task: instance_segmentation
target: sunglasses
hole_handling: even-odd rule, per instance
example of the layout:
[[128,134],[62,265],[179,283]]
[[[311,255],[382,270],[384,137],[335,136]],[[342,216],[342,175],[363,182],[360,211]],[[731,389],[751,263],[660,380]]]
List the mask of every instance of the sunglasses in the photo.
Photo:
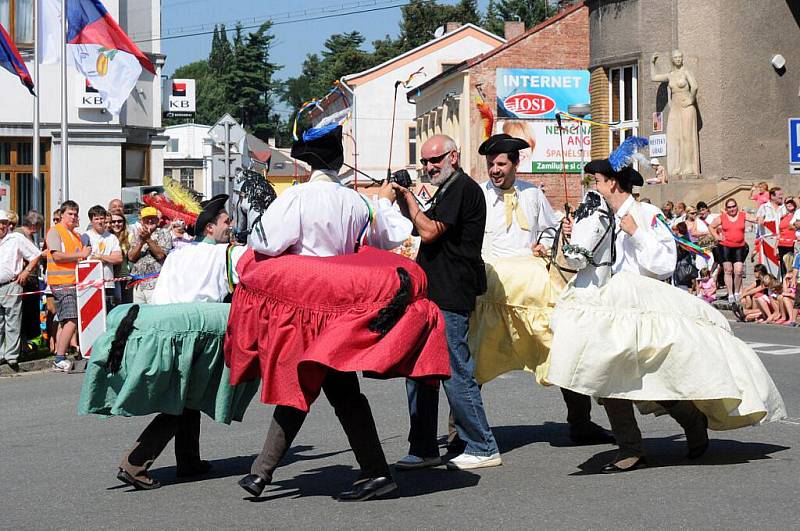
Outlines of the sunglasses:
[[426,166],[430,163],[431,164],[438,164],[443,161],[444,158],[455,150],[450,150],[438,156],[427,158],[420,158],[420,162],[422,166]]
[[726,207],[724,208],[729,209],[736,208],[739,206],[735,205],[726,205]]
[[690,211],[688,212],[687,213],[687,214],[692,215],[697,215],[697,212],[695,211]]
[[110,224],[124,224],[124,220],[111,220]]

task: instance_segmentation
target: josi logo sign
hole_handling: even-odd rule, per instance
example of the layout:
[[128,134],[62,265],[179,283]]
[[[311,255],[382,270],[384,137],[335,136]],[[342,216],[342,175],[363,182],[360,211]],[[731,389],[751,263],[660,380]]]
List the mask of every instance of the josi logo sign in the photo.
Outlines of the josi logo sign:
[[533,117],[547,114],[554,110],[556,106],[556,102],[551,97],[541,94],[524,93],[520,94],[515,94],[505,99],[505,106],[507,110],[517,114],[522,114]]

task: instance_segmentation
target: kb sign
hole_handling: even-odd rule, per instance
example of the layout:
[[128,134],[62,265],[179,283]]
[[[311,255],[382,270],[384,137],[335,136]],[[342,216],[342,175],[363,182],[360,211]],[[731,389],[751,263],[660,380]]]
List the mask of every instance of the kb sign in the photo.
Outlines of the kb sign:
[[165,116],[170,117],[190,116],[194,114],[196,110],[195,89],[195,80],[191,79],[171,79],[164,81],[163,87],[162,110]]

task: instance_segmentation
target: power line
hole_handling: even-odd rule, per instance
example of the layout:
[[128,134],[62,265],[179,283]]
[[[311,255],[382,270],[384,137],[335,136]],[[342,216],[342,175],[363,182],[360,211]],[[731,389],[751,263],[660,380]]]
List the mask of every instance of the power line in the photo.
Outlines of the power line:
[[[408,5],[410,1],[403,1],[399,3],[394,3],[399,0],[387,0],[394,4],[352,11],[331,13],[290,20],[286,20],[272,21],[272,26],[277,26],[281,25],[322,20],[347,16],[381,11],[398,8]],[[214,29],[183,34],[135,40],[134,43],[143,43],[168,40],[214,34]],[[260,23],[244,26],[240,28],[245,30],[259,28],[263,23],[272,19],[265,17]],[[229,29],[226,28],[226,33],[229,31],[235,31],[235,28]],[[252,20],[259,20],[257,17]],[[376,5],[373,1],[372,5]],[[362,4],[354,4],[357,6]]]

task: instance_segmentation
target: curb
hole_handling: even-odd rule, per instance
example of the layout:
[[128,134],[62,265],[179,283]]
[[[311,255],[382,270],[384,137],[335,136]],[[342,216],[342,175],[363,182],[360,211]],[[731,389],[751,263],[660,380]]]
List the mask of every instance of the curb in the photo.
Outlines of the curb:
[[19,369],[18,371],[13,370],[6,364],[0,366],[0,377],[13,377],[22,375],[26,373],[35,372],[39,372],[50,369],[53,365],[54,357],[50,356],[49,357],[33,360],[20,362],[18,365]]

